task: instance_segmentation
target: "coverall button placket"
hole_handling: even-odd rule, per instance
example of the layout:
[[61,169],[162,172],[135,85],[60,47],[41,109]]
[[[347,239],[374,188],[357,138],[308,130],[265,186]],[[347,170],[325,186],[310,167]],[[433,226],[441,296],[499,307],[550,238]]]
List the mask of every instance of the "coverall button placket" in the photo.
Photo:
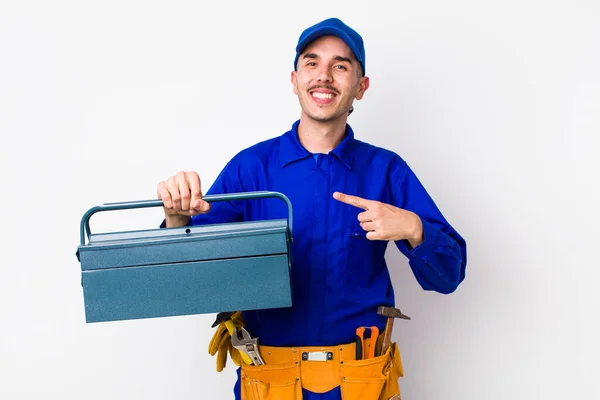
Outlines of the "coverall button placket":
[[311,285],[313,291],[318,292],[310,298],[314,299],[314,309],[323,311],[312,314],[312,318],[314,326],[319,328],[314,330],[316,342],[322,342],[323,333],[321,329],[324,325],[327,312],[323,312],[324,303],[324,299],[326,295],[326,287],[325,285],[327,261],[326,257],[327,253],[327,235],[326,231],[327,227],[327,213],[328,205],[327,201],[329,162],[329,154],[319,154],[317,164],[314,201],[315,217],[314,233],[315,265],[314,265]]

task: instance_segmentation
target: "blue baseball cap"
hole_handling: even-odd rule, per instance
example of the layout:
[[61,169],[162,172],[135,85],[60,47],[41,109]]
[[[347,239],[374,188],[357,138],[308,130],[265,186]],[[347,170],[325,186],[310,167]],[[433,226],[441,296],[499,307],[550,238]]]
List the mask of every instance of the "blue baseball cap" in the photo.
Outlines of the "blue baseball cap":
[[329,18],[314,25],[304,30],[299,39],[296,49],[296,54],[294,62],[294,70],[296,70],[299,56],[310,43],[323,36],[335,36],[341,39],[347,44],[362,67],[363,76],[365,76],[365,51],[362,37],[356,31],[345,24],[340,20],[336,18]]

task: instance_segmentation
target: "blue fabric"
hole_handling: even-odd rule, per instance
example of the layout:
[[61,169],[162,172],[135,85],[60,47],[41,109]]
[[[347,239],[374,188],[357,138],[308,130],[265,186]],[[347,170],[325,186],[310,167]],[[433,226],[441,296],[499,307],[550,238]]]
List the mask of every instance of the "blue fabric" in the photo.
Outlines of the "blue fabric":
[[[238,153],[222,171],[206,194],[268,190],[282,192],[290,198],[293,207],[292,282],[292,308],[243,312],[243,316],[250,331],[259,337],[262,344],[274,346],[325,346],[349,343],[354,340],[356,327],[376,325],[383,331],[385,319],[376,313],[380,305],[395,306],[394,293],[384,255],[389,242],[368,240],[356,217],[362,210],[333,199],[332,194],[336,191],[386,203],[415,212],[423,220],[424,242],[414,249],[405,240],[394,242],[406,257],[417,280],[423,289],[446,293],[452,293],[465,277],[466,259],[466,243],[446,220],[406,162],[395,153],[357,140],[350,126],[346,128],[346,137],[332,152],[314,157],[298,142],[296,120],[291,130],[281,136],[257,144]],[[286,204],[279,199],[255,199],[213,203],[209,213],[192,217],[192,225],[201,224],[287,218]],[[339,391],[321,395],[307,393],[304,400],[340,400]],[[234,390],[239,400],[239,384]]]
[[318,23],[306,29],[301,34],[296,49],[296,55],[294,61],[294,70],[296,70],[299,56],[309,44],[320,37],[330,35],[335,36],[343,40],[351,50],[362,67],[362,75],[365,76],[366,56],[363,40],[360,34],[337,18],[329,18]]

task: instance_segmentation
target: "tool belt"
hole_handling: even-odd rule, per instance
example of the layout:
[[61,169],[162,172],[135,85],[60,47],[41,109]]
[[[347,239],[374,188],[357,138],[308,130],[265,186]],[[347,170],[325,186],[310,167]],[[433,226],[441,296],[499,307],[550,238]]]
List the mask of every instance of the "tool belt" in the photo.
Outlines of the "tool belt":
[[241,364],[241,400],[302,400],[302,388],[317,393],[324,393],[340,386],[343,400],[388,400],[393,397],[398,399],[400,391],[398,379],[403,376],[402,364],[397,344],[393,342],[385,353],[376,357],[356,360],[356,343],[326,347],[282,347],[258,346],[265,365],[256,365]]

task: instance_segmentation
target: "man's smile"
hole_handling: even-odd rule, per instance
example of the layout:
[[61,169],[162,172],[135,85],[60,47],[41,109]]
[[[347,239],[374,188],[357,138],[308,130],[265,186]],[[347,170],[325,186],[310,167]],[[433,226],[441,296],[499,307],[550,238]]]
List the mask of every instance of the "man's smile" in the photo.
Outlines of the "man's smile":
[[312,98],[316,103],[323,104],[328,104],[332,102],[335,98],[338,95],[332,91],[323,89],[318,89],[311,92],[310,93],[310,94]]

